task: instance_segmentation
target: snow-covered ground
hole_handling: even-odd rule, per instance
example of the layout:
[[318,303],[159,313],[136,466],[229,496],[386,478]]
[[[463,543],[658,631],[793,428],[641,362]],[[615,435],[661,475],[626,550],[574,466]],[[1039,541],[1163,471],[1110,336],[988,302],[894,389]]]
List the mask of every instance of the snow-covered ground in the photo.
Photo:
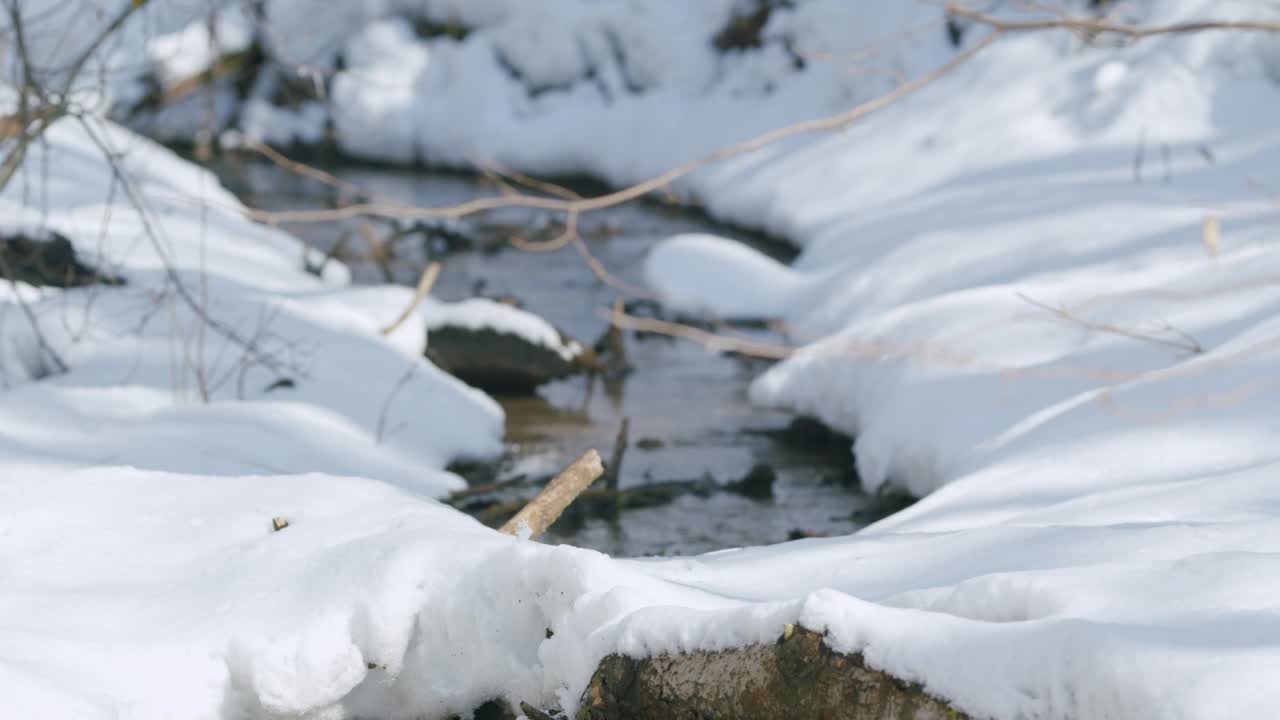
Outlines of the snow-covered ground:
[[[98,129],[110,144],[128,144],[129,173],[151,208],[151,235],[81,126],[61,122],[1,198],[6,227],[53,226],[131,283],[127,287],[47,293],[5,290],[0,411],[0,693],[20,717],[412,717],[464,712],[494,695],[572,708],[601,655],[722,647],[772,639],[795,620],[981,718],[1267,718],[1278,703],[1280,545],[1280,253],[1275,188],[1280,185],[1280,36],[1204,32],[1111,48],[1052,33],[1006,38],[948,77],[839,134],[785,143],[698,172],[679,185],[716,215],[779,233],[805,248],[791,269],[708,237],[674,238],[650,258],[650,283],[683,310],[784,318],[808,347],[755,382],[753,398],[813,413],[856,436],[856,463],[868,488],[897,485],[926,496],[919,504],[856,535],[674,560],[622,560],[500,536],[426,498],[459,482],[439,469],[451,456],[494,452],[502,416],[491,402],[420,361],[424,320],[387,339],[377,332],[409,302],[407,289],[345,287],[341,271],[307,276],[297,242],[242,220],[210,177],[120,129]],[[513,2],[346,3],[323,14],[301,0],[267,2],[274,54],[312,68],[343,60],[324,109],[347,152],[391,160],[494,161],[529,171],[583,171],[623,184],[774,125],[847,107],[950,58],[936,3],[803,2],[769,20],[763,49],[719,54],[708,42],[737,3]],[[1115,10],[1135,22],[1277,16],[1275,9],[1244,1],[1144,0]],[[174,291],[173,271],[210,315],[283,360],[272,370],[208,325]],[[51,376],[17,298],[22,295],[70,372]],[[407,17],[476,27],[465,40],[417,37]]]

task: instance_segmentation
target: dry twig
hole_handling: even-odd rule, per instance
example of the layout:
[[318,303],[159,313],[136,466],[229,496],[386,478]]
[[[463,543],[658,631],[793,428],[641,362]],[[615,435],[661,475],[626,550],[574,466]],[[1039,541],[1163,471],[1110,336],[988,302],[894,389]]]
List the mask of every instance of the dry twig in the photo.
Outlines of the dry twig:
[[605,470],[605,483],[607,490],[616,491],[618,487],[621,467],[629,442],[628,436],[629,432],[629,417],[624,417],[621,421],[609,463]]
[[424,269],[418,282],[411,302],[393,322],[380,330],[382,335],[390,335],[411,316],[414,310],[423,300],[428,295],[440,273],[442,266],[439,261],[432,261]]
[[1099,323],[1083,318],[1064,307],[1054,306],[1031,297],[1023,293],[1018,293],[1018,297],[1025,302],[1048,312],[1060,319],[1077,325],[1088,330],[1115,335],[1151,344],[1175,349],[1192,354],[1202,353],[1204,349],[1200,342],[1185,332],[1166,324],[1162,329],[1179,337],[1173,340],[1131,329],[1104,323]]
[[989,27],[997,34],[1055,29],[1064,29],[1089,35],[1112,34],[1124,36],[1135,40],[1154,36],[1220,30],[1280,32],[1280,21],[1219,21],[1211,20],[1147,26],[1138,26],[1115,22],[1102,18],[1086,18],[1063,16],[1024,21],[1008,20],[977,11],[957,3],[948,3],[945,7],[949,14]]
[[604,472],[600,455],[595,449],[586,451],[554,478],[519,512],[500,528],[499,532],[531,540],[537,538],[550,527],[561,514],[589,485]]

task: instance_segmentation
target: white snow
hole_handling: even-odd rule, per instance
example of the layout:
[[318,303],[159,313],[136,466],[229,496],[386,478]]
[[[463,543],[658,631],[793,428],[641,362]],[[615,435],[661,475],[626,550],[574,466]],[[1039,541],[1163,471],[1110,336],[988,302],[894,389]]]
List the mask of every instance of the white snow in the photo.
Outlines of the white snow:
[[[212,179],[131,134],[100,128],[126,155],[164,242],[151,242],[81,127],[61,122],[0,200],[7,228],[51,225],[132,283],[123,289],[5,292],[0,407],[0,694],[26,717],[442,717],[496,696],[573,708],[599,657],[771,642],[789,621],[829,632],[830,642],[983,718],[1267,718],[1279,702],[1280,392],[1280,250],[1276,246],[1280,37],[1204,32],[1113,48],[1049,33],[1006,38],[948,78],[838,134],[781,144],[698,172],[679,185],[715,215],[787,236],[805,249],[791,269],[711,237],[677,237],[653,252],[645,276],[679,310],[731,317],[780,316],[810,345],[754,383],[754,399],[812,413],[856,436],[856,464],[868,489],[899,486],[925,499],[856,535],[667,560],[622,560],[500,536],[429,499],[459,482],[439,469],[452,456],[496,452],[502,417],[496,405],[419,360],[429,310],[390,340],[376,332],[410,300],[405,288],[348,289],[339,270],[322,280],[303,275],[297,242],[244,221]],[[613,183],[630,182],[766,128],[850,106],[948,58],[936,4],[804,2],[769,21],[763,50],[717,55],[708,43],[735,3],[349,3],[323,14],[301,0],[273,0],[270,15],[277,47],[324,68],[345,53],[329,105],[344,150],[379,159],[493,160],[528,171],[587,171]],[[173,265],[220,319],[248,335],[268,317],[272,349],[300,367],[294,388],[265,389],[280,375],[258,366],[200,396],[200,375],[221,377],[244,357],[171,297]],[[1120,4],[1118,17],[1140,23],[1276,16],[1252,1],[1146,0]],[[14,298],[27,299],[71,372],[36,381],[47,365]],[[422,15],[477,25],[466,41],[417,38],[408,22]],[[1221,222],[1222,240],[1208,253],[1201,236],[1206,216]]]
[[489,330],[502,334],[514,335],[531,344],[544,347],[554,352],[567,361],[573,361],[583,350],[579,343],[565,337],[545,319],[533,313],[503,302],[477,297],[455,302],[442,302],[425,298],[422,309],[428,333],[443,327],[459,327],[471,330]]
[[[442,373],[420,357],[425,344],[425,321],[420,312],[388,339],[377,332],[412,300],[407,287],[348,288],[344,268],[332,264],[324,281],[302,272],[304,248],[290,237],[244,220],[237,203],[212,177],[137,136],[91,120],[89,131],[68,119],[50,130],[47,145],[33,147],[23,170],[0,199],[3,215],[12,230],[50,228],[66,234],[87,258],[129,281],[125,287],[20,292],[40,327],[38,336],[6,283],[1,310],[5,342],[0,348],[0,426],[7,428],[0,440],[8,460],[57,460],[59,465],[125,464],[155,469],[227,474],[322,471],[364,474],[437,496],[462,482],[440,469],[454,456],[491,457],[500,450],[502,412],[489,398]],[[135,211],[92,137],[122,157],[122,171],[146,210]],[[41,335],[71,370],[34,383],[57,364],[39,347]]]
[[660,295],[665,306],[673,310],[694,314],[705,313],[728,319],[747,319],[777,316],[781,310],[803,302],[807,291],[814,286],[812,279],[738,242],[706,234],[673,236],[653,249],[645,260],[644,273],[648,286]]

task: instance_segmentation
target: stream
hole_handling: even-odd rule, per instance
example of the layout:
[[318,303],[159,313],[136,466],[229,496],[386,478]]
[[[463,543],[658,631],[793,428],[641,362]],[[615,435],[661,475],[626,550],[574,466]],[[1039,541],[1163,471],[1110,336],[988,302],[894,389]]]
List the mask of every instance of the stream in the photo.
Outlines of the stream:
[[[747,398],[748,383],[770,365],[767,361],[719,355],[689,341],[625,333],[626,357],[633,371],[610,382],[579,376],[541,386],[535,396],[497,397],[506,412],[506,453],[499,466],[461,471],[473,482],[553,473],[582,451],[593,446],[609,459],[622,418],[628,418],[630,443],[620,466],[619,487],[688,480],[720,484],[739,480],[762,464],[776,472],[772,499],[756,499],[730,492],[681,493],[669,504],[624,511],[614,518],[566,515],[544,538],[551,543],[563,542],[620,556],[693,554],[731,547],[774,543],[797,537],[848,534],[893,509],[857,490],[848,439],[788,413],[752,406]],[[536,211],[505,209],[467,220],[461,226],[473,241],[467,248],[448,252],[415,234],[400,241],[376,263],[355,227],[338,223],[295,224],[284,227],[310,245],[328,253],[342,237],[340,258],[351,267],[355,282],[395,282],[413,286],[429,258],[442,259],[444,268],[431,294],[441,300],[458,300],[478,295],[513,298],[587,345],[596,341],[609,326],[600,313],[610,307],[619,292],[596,278],[573,247],[545,254],[513,249],[506,241],[513,234],[554,236],[556,220]],[[629,285],[642,286],[641,268],[648,249],[663,238],[681,232],[712,232],[737,238],[786,261],[789,249],[712,223],[694,211],[647,201],[595,212],[581,218],[579,229],[602,264]],[[415,205],[439,205],[496,193],[492,184],[476,177],[344,164],[323,169],[377,197]],[[333,188],[259,160],[240,157],[217,162],[211,169],[249,206],[268,209],[329,207],[337,198]],[[755,338],[778,343],[786,338],[762,328],[743,330]],[[371,225],[380,235],[390,235],[389,225]]]

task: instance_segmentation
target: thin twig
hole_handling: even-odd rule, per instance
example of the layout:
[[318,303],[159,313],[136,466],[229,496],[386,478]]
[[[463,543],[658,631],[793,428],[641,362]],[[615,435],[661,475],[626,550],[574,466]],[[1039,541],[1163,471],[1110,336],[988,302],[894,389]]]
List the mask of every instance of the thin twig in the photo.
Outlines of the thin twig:
[[628,435],[629,431],[629,417],[624,417],[620,423],[609,462],[605,469],[605,485],[607,490],[616,491],[618,487],[621,467],[629,441]]
[[390,324],[380,330],[382,335],[390,335],[406,320],[411,316],[413,312],[429,293],[440,273],[442,266],[439,261],[433,261],[424,268],[416,287],[413,298],[398,317]]
[[1257,20],[1239,21],[1209,20],[1147,26],[1138,26],[1115,22],[1100,18],[1060,17],[1021,21],[1007,20],[974,10],[958,3],[948,3],[945,7],[947,13],[988,27],[999,33],[1063,29],[1094,35],[1107,33],[1120,35],[1135,39],[1141,39],[1154,36],[1220,30],[1280,32],[1280,22]]
[[639,317],[627,314],[616,307],[605,316],[617,328],[681,338],[697,342],[713,352],[730,352],[753,357],[772,359],[784,359],[799,351],[797,347],[766,343],[716,334],[690,325],[651,318]]
[[1047,311],[1057,318],[1073,323],[1092,331],[1116,335],[1151,344],[1172,348],[1192,354],[1200,354],[1204,349],[1199,342],[1186,333],[1166,325],[1166,329],[1180,336],[1180,340],[1171,340],[1114,325],[1094,322],[1081,317],[1064,307],[1056,307],[1035,299],[1019,291],[1016,295],[1025,302]]

